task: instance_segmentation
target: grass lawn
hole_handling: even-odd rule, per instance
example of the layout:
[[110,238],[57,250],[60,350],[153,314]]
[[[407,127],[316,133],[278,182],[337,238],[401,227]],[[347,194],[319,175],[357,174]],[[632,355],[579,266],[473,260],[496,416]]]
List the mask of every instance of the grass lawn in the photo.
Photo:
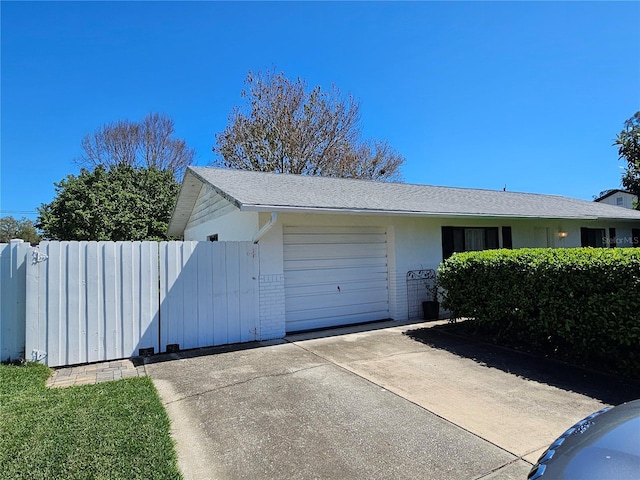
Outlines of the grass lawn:
[[0,479],[181,479],[177,464],[177,458],[169,432],[169,420],[150,378],[142,377],[84,386],[48,389],[44,386],[50,371],[45,365],[28,364],[24,366],[0,365]]

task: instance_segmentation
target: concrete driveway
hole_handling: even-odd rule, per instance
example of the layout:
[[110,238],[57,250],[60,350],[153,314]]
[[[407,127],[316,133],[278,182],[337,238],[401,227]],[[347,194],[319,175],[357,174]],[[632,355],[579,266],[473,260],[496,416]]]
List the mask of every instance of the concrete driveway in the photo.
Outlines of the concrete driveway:
[[389,322],[351,328],[288,336],[286,340],[229,347],[212,348],[153,357],[145,368],[157,387],[171,419],[181,468],[186,479],[478,479],[522,479],[548,444],[576,421],[607,404],[614,404],[640,397],[639,386],[621,381],[436,332],[435,322],[403,325]]

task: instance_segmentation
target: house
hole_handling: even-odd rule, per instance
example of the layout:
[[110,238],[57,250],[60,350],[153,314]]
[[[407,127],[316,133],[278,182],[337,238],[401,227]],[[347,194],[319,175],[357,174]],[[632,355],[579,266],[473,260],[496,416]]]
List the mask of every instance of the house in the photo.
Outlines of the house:
[[189,240],[234,241],[252,241],[259,244],[260,338],[279,338],[290,332],[391,318],[397,320],[407,319],[410,311],[407,283],[408,272],[437,268],[443,259],[455,252],[496,248],[606,246],[632,246],[634,236],[640,236],[640,212],[604,204],[550,195],[405,184],[195,167],[190,167],[185,174],[168,233]]
[[638,201],[638,197],[627,191],[618,189],[612,189],[604,192],[597,198],[593,201],[631,209],[634,208],[634,203]]

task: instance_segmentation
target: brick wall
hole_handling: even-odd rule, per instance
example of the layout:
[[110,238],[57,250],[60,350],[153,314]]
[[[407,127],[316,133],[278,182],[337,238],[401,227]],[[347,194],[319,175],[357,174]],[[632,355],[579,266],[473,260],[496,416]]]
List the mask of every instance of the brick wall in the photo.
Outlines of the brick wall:
[[272,275],[262,275],[259,277],[260,281],[259,291],[260,303],[259,311],[260,317],[260,339],[263,340],[282,338],[285,336],[285,301],[284,278],[284,274],[274,274]]
[[400,321],[406,320],[408,317],[407,304],[406,273],[401,272],[397,272],[395,268],[390,267],[388,272],[389,278],[389,298],[390,316],[393,320]]

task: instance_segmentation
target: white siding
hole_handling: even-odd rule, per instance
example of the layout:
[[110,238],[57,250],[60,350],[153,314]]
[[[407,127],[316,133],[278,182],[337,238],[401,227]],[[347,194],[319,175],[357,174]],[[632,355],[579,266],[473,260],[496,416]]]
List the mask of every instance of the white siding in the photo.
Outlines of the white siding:
[[227,200],[220,195],[210,185],[203,185],[201,189],[193,210],[189,218],[186,229],[188,230],[216,218],[221,217],[237,209]]
[[235,207],[231,207],[230,211],[225,215],[218,217],[211,217],[191,226],[185,230],[184,236],[184,240],[189,241],[206,241],[209,235],[218,234],[218,241],[251,241],[259,228],[258,223],[258,213],[254,212],[242,212]]
[[601,203],[603,203],[626,208],[631,209],[633,208],[633,202],[637,200],[636,196],[626,192],[617,192],[606,198],[599,201]]

